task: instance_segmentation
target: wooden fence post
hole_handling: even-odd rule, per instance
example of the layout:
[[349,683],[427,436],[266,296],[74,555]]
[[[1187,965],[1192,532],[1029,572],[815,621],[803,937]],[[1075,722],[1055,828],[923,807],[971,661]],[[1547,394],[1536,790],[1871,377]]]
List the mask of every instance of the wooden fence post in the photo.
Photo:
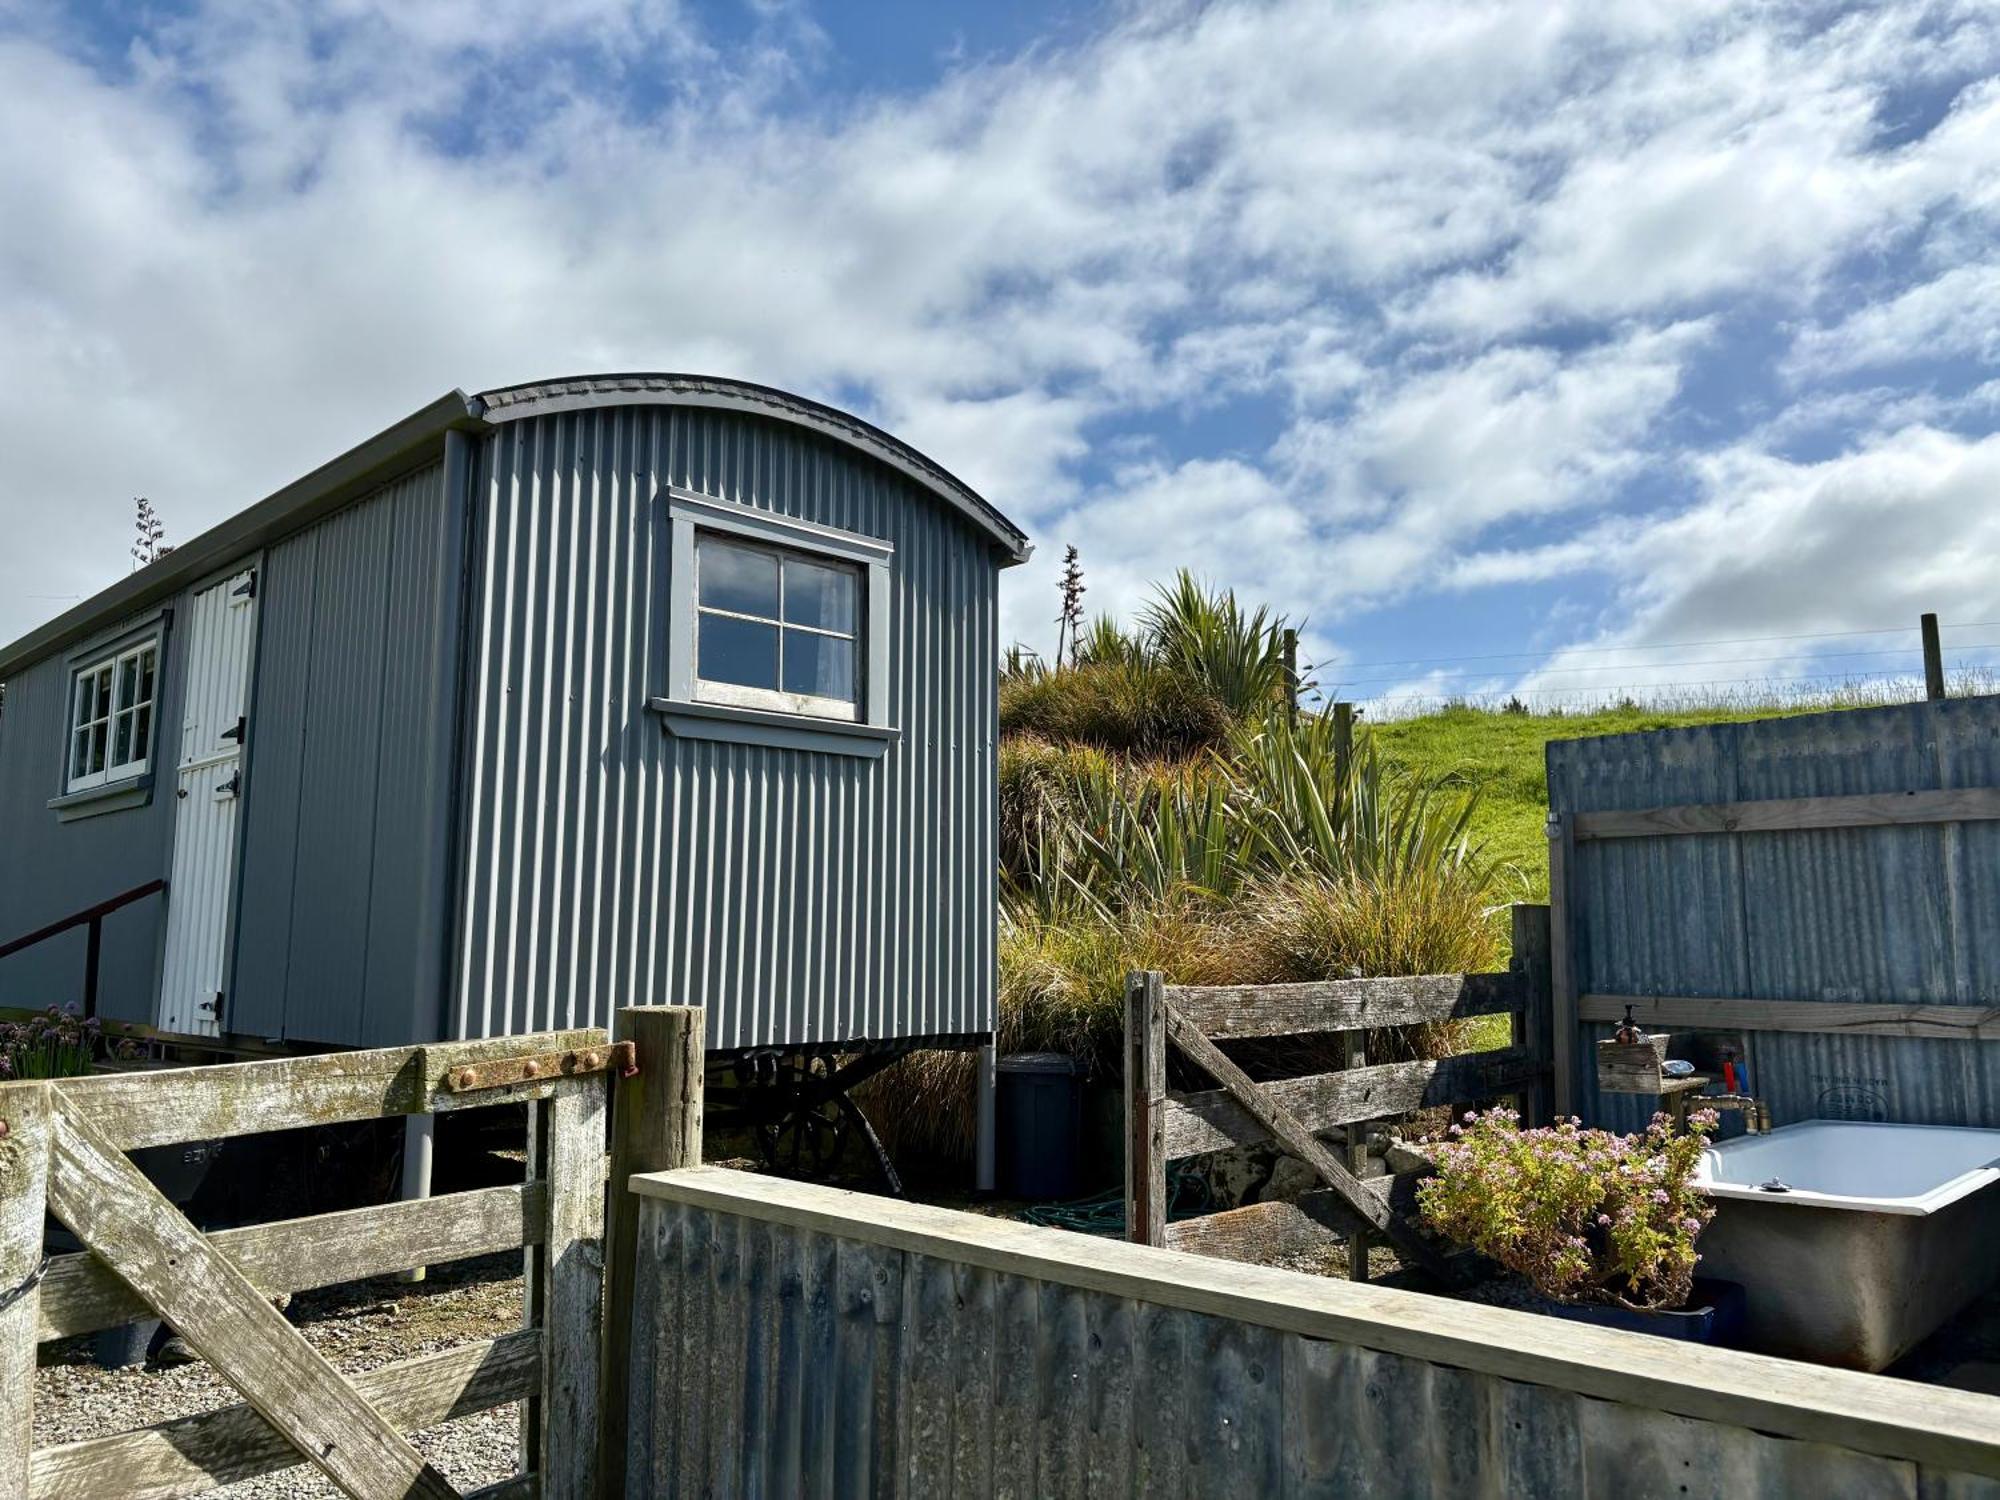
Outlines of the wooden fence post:
[[[1346,1163],[1350,1172],[1358,1179],[1366,1173],[1367,1163],[1367,1121],[1356,1121],[1347,1125]],[[1369,1279],[1369,1237],[1364,1230],[1357,1229],[1347,1236],[1348,1271],[1350,1280],[1365,1282]],[[1351,1030],[1342,1035],[1345,1046],[1345,1068],[1351,1070],[1366,1067],[1366,1031]]]
[[1946,679],[1942,653],[1938,618],[1935,613],[1923,613],[1920,618],[1920,628],[1926,685],[1926,694],[1929,701],[1942,701],[1947,695]]
[[705,1011],[700,1006],[622,1007],[614,1017],[613,1038],[635,1043],[639,1072],[616,1081],[613,1103],[607,1236],[607,1281],[600,1458],[601,1494],[619,1500],[625,1495],[632,1323],[636,1280],[638,1200],[626,1187],[633,1174],[701,1165],[705,1068]]
[[1517,903],[1511,907],[1513,968],[1522,979],[1522,1003],[1515,1014],[1513,1042],[1529,1051],[1544,1070],[1540,1081],[1524,1090],[1523,1111],[1529,1126],[1541,1126],[1549,1123],[1554,1050],[1551,960],[1551,914],[1549,906]]
[[1166,1060],[1167,1033],[1163,997],[1163,976],[1157,971],[1134,971],[1126,976],[1125,1112],[1126,1120],[1125,1204],[1126,1238],[1135,1243],[1164,1246],[1167,1206],[1165,1146]]
[[1547,827],[1550,844],[1549,873],[1550,898],[1551,1054],[1553,1108],[1557,1117],[1575,1114],[1576,1052],[1579,1040],[1576,987],[1573,966],[1574,937],[1569,899],[1570,869],[1575,848],[1574,819],[1551,813]]
[[49,1084],[17,1083],[0,1086],[0,1212],[0,1500],[27,1500],[30,1490],[34,1395],[39,1315],[38,1280],[42,1264],[44,1221],[49,1154]]

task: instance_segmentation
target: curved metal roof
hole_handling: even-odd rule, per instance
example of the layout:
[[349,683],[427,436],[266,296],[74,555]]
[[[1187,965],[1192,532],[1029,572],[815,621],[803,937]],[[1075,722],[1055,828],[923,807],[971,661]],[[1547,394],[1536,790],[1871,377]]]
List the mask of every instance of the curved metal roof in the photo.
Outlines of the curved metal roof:
[[684,374],[633,373],[592,375],[495,389],[473,397],[457,389],[0,649],[0,679],[50,653],[69,646],[122,617],[149,607],[226,564],[349,503],[417,463],[452,429],[469,430],[543,413],[622,404],[668,403],[736,410],[790,422],[863,451],[913,480],[989,534],[1009,565],[1026,561],[1033,548],[1025,533],[962,481],[908,445],[862,419],[805,398],[749,382]]
[[670,403],[742,411],[795,424],[858,449],[904,474],[962,513],[988,533],[1014,564],[1026,561],[1033,549],[1024,532],[964,482],[896,437],[851,414],[787,392],[749,382],[690,374],[633,373],[589,375],[513,386],[479,393],[486,422],[497,423],[543,413],[624,404]]

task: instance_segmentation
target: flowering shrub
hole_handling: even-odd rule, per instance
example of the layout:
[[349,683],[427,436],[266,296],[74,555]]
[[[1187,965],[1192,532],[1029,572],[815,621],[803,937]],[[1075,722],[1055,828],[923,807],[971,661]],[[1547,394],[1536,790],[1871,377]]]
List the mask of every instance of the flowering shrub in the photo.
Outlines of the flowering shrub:
[[1523,1276],[1542,1295],[1561,1302],[1608,1302],[1639,1311],[1681,1307],[1687,1301],[1697,1260],[1695,1240],[1712,1216],[1713,1206],[1692,1185],[1705,1137],[1718,1118],[1712,1109],[1691,1114],[1688,1133],[1676,1136],[1665,1113],[1655,1115],[1647,1130],[1627,1136],[1583,1127],[1573,1116],[1550,1127],[1522,1130],[1517,1112],[1499,1107],[1482,1114],[1468,1112],[1435,1145],[1436,1173],[1417,1187],[1421,1215],[1433,1228]]
[[22,1022],[0,1022],[0,1080],[56,1078],[87,1075],[100,1055],[130,1056],[134,1045],[128,1038],[107,1039],[97,1018],[82,1018],[73,1005],[60,1009],[54,1006]]

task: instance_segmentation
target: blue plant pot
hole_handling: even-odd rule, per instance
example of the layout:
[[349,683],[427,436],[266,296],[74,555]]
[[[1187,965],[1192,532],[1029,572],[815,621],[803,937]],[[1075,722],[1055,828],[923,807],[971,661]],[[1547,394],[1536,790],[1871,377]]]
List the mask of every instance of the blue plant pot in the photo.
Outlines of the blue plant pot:
[[1608,1304],[1569,1304],[1543,1300],[1538,1307],[1542,1312],[1565,1319],[1678,1340],[1727,1347],[1739,1346],[1745,1323],[1745,1294],[1742,1286],[1733,1282],[1698,1278],[1694,1281],[1688,1307],[1680,1310],[1636,1311]]

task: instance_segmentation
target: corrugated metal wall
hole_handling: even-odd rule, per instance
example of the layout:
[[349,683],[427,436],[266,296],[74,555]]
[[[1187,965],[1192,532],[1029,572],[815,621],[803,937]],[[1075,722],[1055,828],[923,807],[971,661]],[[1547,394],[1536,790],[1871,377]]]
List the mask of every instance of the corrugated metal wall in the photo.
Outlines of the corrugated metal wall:
[[[1468,1497],[1695,1497],[1810,1496],[1817,1500],[1886,1500],[1995,1494],[1994,1481],[1615,1401],[1086,1288],[1115,1258],[1158,1253],[1103,1243],[1060,1281],[652,1198],[643,1201],[632,1349],[627,1496],[690,1495],[1072,1497]],[[1225,1286],[1239,1270],[1228,1263],[1195,1261]]]
[[[1577,846],[1570,888],[1570,918],[1578,992],[1797,1000],[1991,1005],[2000,990],[2000,824],[1967,824],[1589,840]],[[2000,785],[2000,699],[1991,696],[1554,743],[1548,747],[1550,807],[1561,814],[1695,803]],[[1751,1081],[1781,1124],[1808,1118],[1875,1118],[1914,1123],[2000,1125],[2000,1048],[1975,1042],[1801,1033],[1750,1034]],[[1611,1028],[1587,1026],[1579,1057],[1585,1118],[1631,1128],[1651,1106],[1635,1096],[1596,1094],[1593,1043]]]
[[[65,823],[46,804],[62,792],[71,681],[68,652],[47,656],[9,680],[0,728],[0,943],[13,939],[151,880],[166,877],[173,830],[174,778],[186,654],[185,631],[170,626],[166,632],[152,762],[156,788],[149,804]],[[105,919],[98,1009],[107,1020],[152,1024],[164,914],[164,899],[156,894]],[[81,1001],[86,934],[79,929],[0,961],[0,1005],[35,1007]],[[187,598],[176,599],[176,622],[185,618]]]
[[[984,1032],[994,1023],[997,566],[987,539],[912,482],[841,445],[768,419],[703,409],[641,404],[509,421],[481,444],[473,573],[481,581],[469,650],[464,866],[456,1034],[492,1035],[606,1021],[617,1004],[692,1003],[709,1007],[711,1047]],[[891,722],[902,734],[878,760],[669,737],[646,697],[664,691],[669,484],[892,541]]]
[[449,493],[443,463],[424,468],[270,548],[260,583],[261,627],[246,784],[242,898],[229,1030],[251,1034],[367,1047],[436,1039],[443,1018],[442,951],[457,669],[463,500]]

